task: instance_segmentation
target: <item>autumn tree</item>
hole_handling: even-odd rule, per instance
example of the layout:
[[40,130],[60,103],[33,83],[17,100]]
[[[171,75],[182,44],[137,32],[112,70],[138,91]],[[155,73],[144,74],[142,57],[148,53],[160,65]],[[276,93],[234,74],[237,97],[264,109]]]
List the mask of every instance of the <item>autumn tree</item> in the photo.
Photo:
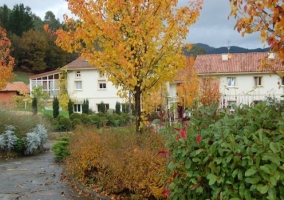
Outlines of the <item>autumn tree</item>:
[[188,27],[197,21],[203,0],[191,1],[188,6],[181,7],[177,7],[178,0],[119,0],[115,1],[105,0],[90,1],[84,0],[68,0],[68,8],[79,18],[76,21],[72,18],[65,17],[66,31],[62,29],[57,31],[57,45],[70,52],[77,52],[89,62],[103,72],[107,74],[108,78],[112,83],[120,88],[122,98],[128,90],[134,95],[135,103],[135,109],[137,113],[136,126],[136,130],[138,133],[141,120],[141,96],[158,83],[172,80],[177,71],[185,67],[185,61],[182,49],[184,40],[188,33]]
[[13,77],[12,71],[14,66],[14,58],[10,55],[11,51],[10,49],[11,45],[10,39],[6,37],[6,30],[4,29],[0,26],[0,78],[0,89],[4,88],[5,87],[7,82],[11,80]]
[[219,87],[220,87],[220,81],[219,79],[215,77],[206,76],[204,77],[200,77],[199,80],[199,95],[198,99],[200,103],[204,106],[208,106],[219,102],[220,100],[221,95]]
[[194,57],[188,57],[186,61],[187,67],[183,70],[178,73],[178,75],[177,79],[181,82],[177,87],[177,91],[179,99],[179,102],[183,109],[186,108],[192,107],[192,106],[198,95],[199,84],[197,71],[194,65],[194,61],[195,61]]
[[237,20],[235,27],[242,35],[249,34],[256,32],[260,32],[262,43],[267,43],[269,45],[272,52],[278,52],[280,57],[283,62],[284,60],[284,28],[283,30],[284,22],[284,6],[283,1],[277,0],[230,0],[231,10],[231,15],[238,19]]

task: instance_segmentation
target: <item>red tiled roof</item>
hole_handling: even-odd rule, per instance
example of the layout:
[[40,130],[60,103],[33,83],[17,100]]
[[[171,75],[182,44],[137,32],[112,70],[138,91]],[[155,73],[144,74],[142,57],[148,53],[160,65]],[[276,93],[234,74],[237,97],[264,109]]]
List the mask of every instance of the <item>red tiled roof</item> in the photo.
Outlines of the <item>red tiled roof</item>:
[[[196,59],[195,64],[197,70],[200,75],[204,74],[229,73],[244,73],[257,72],[261,72],[265,71],[259,68],[259,67],[261,63],[260,60],[268,56],[268,52],[255,52],[251,53],[238,53],[230,54],[231,58],[227,60],[222,60],[222,54],[198,55]],[[284,70],[284,66],[283,65],[277,64],[277,66],[273,66],[278,70]],[[276,54],[275,57],[277,57]],[[265,70],[268,71],[270,70]]]
[[70,70],[83,69],[95,68],[93,67],[95,66],[91,66],[87,60],[81,57],[78,58],[70,63],[64,66],[64,68],[66,68]]
[[7,83],[6,87],[1,90],[0,91],[19,91],[28,93],[30,92],[29,85],[27,85],[23,82],[14,82],[12,83]]

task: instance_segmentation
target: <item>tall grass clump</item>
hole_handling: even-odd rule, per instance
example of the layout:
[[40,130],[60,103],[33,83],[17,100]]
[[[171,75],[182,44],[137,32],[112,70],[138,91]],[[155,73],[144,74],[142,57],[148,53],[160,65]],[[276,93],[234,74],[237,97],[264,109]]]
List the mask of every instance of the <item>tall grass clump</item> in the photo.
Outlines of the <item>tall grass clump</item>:
[[37,124],[41,124],[50,131],[52,129],[52,125],[43,117],[40,115],[32,115],[32,113],[28,114],[22,114],[21,112],[13,111],[2,108],[0,108],[0,133],[2,133],[6,130],[6,126],[11,124],[14,128],[15,133],[17,133],[17,136],[21,137],[25,137],[27,133],[31,131]]

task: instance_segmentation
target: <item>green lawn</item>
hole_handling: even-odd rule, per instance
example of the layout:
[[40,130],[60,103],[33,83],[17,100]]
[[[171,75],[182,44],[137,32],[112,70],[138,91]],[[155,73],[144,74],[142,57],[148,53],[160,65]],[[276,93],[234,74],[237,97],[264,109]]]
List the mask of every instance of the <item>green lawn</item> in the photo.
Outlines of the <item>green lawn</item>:
[[29,73],[19,72],[14,72],[15,76],[13,80],[11,81],[14,82],[20,81],[26,83],[24,84],[29,84],[29,76],[33,75]]
[[[68,111],[59,111],[59,115],[61,115],[65,117],[69,118],[69,114]],[[45,110],[41,113],[45,114],[49,114],[47,115],[53,116],[53,110]]]

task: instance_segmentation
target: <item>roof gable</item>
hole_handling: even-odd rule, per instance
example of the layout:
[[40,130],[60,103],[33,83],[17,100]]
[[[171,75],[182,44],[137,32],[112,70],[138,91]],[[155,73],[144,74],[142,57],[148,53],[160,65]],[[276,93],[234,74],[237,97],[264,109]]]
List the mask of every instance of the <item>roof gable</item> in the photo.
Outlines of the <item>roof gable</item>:
[[69,70],[75,70],[86,69],[95,68],[95,66],[90,65],[88,61],[85,59],[81,57],[78,58],[70,63],[64,66],[63,68],[65,68]]
[[6,87],[1,90],[2,91],[16,91],[21,92],[19,91],[28,93],[30,92],[29,85],[27,85],[23,82],[15,82],[11,83],[7,83]]

